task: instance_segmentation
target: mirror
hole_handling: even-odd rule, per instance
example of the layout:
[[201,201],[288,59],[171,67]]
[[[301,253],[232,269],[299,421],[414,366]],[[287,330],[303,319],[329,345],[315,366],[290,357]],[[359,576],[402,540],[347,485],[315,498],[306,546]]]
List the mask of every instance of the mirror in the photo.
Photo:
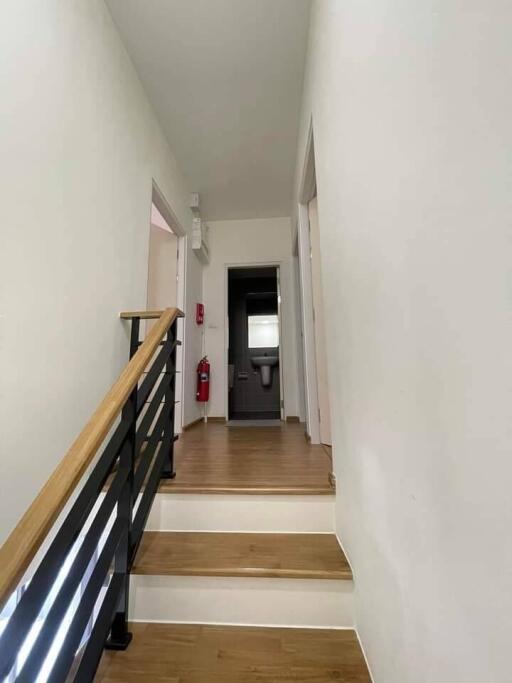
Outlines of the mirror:
[[279,328],[278,315],[271,314],[267,315],[248,315],[248,344],[249,348],[277,348],[279,345]]

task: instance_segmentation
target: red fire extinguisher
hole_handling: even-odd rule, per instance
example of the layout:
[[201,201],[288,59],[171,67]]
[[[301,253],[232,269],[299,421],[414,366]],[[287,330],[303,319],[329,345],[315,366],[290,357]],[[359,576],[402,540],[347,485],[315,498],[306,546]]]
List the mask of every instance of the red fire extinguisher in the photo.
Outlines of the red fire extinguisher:
[[197,368],[197,387],[196,400],[200,402],[207,402],[209,399],[210,373],[210,364],[206,356],[199,361]]

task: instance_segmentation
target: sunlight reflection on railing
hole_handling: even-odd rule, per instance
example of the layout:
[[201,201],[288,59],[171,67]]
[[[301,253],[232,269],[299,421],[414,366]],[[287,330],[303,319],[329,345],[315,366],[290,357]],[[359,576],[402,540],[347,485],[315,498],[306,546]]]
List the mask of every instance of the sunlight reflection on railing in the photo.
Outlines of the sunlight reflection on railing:
[[[42,609],[17,655],[16,662],[8,677],[4,679],[1,683],[13,683],[21,673],[24,665],[44,624],[46,618],[62,586],[72,567],[88,527],[95,515],[98,504],[91,513],[88,522],[81,535],[76,541],[68,555],[47,597]],[[46,683],[49,678],[79,604],[80,600],[89,578],[114,522],[117,513],[114,509],[83,579],[72,599],[49,650],[43,665],[34,683]],[[0,614],[0,637],[4,631],[15,608],[30,582],[28,580],[14,592]],[[107,589],[106,584],[97,601],[93,615],[84,632],[78,651],[79,652],[89,637],[91,630]]]

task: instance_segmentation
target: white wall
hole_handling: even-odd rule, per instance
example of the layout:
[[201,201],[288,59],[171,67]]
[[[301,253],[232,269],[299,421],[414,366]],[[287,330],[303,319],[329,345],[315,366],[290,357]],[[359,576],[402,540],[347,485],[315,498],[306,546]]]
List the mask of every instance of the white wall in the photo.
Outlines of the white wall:
[[[188,191],[102,0],[49,1],[3,0],[0,11],[0,193],[0,247],[0,535],[3,539],[29,504],[128,359],[128,326],[117,318],[119,311],[146,307],[149,224],[153,178],[185,229],[189,229]],[[187,314],[201,291],[201,267],[191,252],[187,267],[187,286],[194,297],[187,305]],[[191,326],[188,340],[193,346],[196,332]]]
[[512,4],[498,0],[484,2],[377,0],[318,0],[314,3],[302,116],[297,187],[311,114],[314,126],[326,317],[336,475],[338,481],[337,526],[355,571],[357,625],[377,683],[506,683],[511,677],[508,656],[512,626],[512,509],[510,489],[512,478],[512,288],[512,82]]
[[226,360],[226,347],[227,339],[225,325],[227,313],[226,308],[226,265],[251,265],[271,263],[281,263],[282,333],[283,346],[281,357],[283,363],[285,415],[298,415],[297,356],[294,332],[296,328],[294,299],[295,299],[290,221],[289,217],[251,220],[209,222],[209,239],[211,255],[210,263],[204,268],[205,328],[205,348],[212,366],[212,378],[208,414],[212,416],[226,416],[225,402],[227,377]]

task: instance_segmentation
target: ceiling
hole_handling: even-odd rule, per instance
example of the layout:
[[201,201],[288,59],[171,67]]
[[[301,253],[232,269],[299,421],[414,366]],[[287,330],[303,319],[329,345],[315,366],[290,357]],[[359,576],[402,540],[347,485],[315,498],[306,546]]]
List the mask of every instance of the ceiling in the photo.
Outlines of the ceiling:
[[309,17],[309,0],[106,0],[131,57],[191,190],[200,192],[201,216],[208,220],[259,218],[290,215],[299,116]]

